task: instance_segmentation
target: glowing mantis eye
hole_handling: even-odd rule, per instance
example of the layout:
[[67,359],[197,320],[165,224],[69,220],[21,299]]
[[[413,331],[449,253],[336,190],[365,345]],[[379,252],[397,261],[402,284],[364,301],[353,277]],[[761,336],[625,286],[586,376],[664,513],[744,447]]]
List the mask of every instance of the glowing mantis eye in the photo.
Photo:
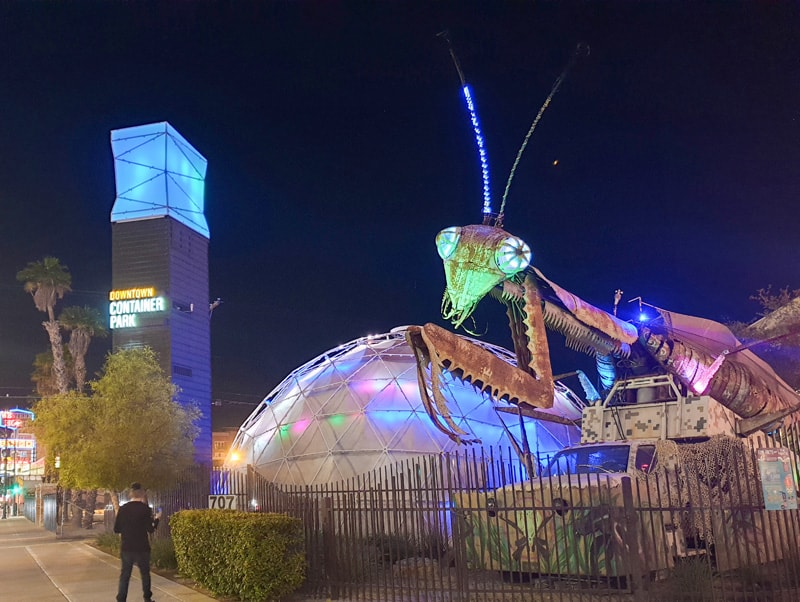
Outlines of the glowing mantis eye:
[[515,274],[523,270],[529,266],[532,255],[529,246],[523,241],[516,237],[508,237],[499,245],[495,252],[495,260],[499,269],[508,276]]
[[461,228],[457,227],[450,227],[441,231],[436,238],[436,244],[438,253],[442,259],[447,259],[454,253],[459,241]]

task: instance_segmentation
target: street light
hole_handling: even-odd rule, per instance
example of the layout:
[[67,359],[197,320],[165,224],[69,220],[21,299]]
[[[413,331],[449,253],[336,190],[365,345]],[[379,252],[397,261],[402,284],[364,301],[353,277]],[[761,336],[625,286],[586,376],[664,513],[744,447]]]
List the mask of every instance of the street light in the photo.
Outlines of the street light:
[[[12,516],[18,516],[18,498],[19,488],[17,485],[17,442],[16,438],[14,442],[13,453],[12,475],[14,482],[12,488],[12,497],[13,501],[12,508]],[[9,451],[7,447],[5,451]]]
[[3,488],[2,511],[2,519],[7,519],[7,507],[8,485],[8,457],[9,453],[8,446],[8,432],[6,429],[5,444],[2,451],[3,461]]

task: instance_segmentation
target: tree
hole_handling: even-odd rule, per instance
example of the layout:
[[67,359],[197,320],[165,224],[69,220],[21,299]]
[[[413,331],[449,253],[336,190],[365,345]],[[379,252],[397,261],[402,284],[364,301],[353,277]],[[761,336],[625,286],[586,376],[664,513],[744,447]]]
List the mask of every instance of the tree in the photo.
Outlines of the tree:
[[44,397],[36,402],[32,409],[37,417],[30,426],[47,452],[47,465],[53,466],[55,456],[60,456],[59,483],[66,487],[81,486],[86,482],[85,467],[91,464],[96,423],[92,398],[78,391],[71,391]]
[[759,303],[761,310],[758,314],[760,318],[749,324],[739,322],[729,325],[734,334],[744,343],[753,345],[752,350],[768,362],[779,376],[795,390],[800,390],[800,362],[798,354],[800,347],[800,289],[791,290],[787,287],[781,289],[775,294],[770,285],[765,289],[759,289],[751,298]]
[[30,262],[24,269],[17,273],[17,280],[24,283],[24,290],[32,295],[36,308],[40,311],[47,313],[48,321],[42,323],[49,336],[53,358],[53,370],[57,388],[60,393],[67,393],[69,383],[63,356],[62,340],[59,323],[56,319],[54,309],[58,300],[71,290],[71,276],[67,267],[61,264],[57,258],[51,257],[45,257],[42,261]]
[[76,388],[80,391],[85,387],[86,369],[85,359],[92,337],[104,338],[107,334],[103,318],[97,309],[90,307],[71,306],[64,309],[60,314],[59,321],[64,329],[70,331],[70,337],[67,345],[74,363],[74,372]]
[[91,396],[75,391],[44,398],[34,406],[36,432],[52,455],[59,454],[61,461],[61,478],[64,486],[91,489],[103,488],[111,490],[114,503],[118,507],[118,492],[134,481],[146,483],[149,488],[164,488],[174,483],[180,473],[193,464],[193,442],[198,432],[193,422],[201,415],[197,409],[184,407],[174,401],[177,389],[159,366],[156,354],[149,348],[121,350],[107,356],[102,375],[98,380],[90,382]]
[[761,316],[767,316],[777,310],[786,306],[794,299],[800,297],[800,289],[795,289],[790,291],[788,286],[781,289],[776,293],[773,293],[771,284],[765,288],[760,289],[749,298],[758,302],[761,306],[762,310],[759,314]]
[[[53,359],[52,352],[49,350],[36,355],[33,364],[33,371],[31,374],[31,380],[35,387],[36,393],[40,396],[49,396],[57,394],[59,392],[57,387],[53,370]],[[73,372],[73,364],[71,355],[67,347],[64,350],[64,358],[65,368],[67,372],[68,380]]]

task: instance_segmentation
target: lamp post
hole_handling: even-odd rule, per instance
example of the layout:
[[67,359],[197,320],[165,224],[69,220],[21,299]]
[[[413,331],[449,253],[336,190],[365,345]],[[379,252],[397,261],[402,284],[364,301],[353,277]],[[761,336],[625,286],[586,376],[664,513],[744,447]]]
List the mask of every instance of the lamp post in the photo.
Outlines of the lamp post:
[[2,511],[2,519],[7,519],[7,507],[8,485],[8,457],[9,453],[8,446],[8,432],[6,429],[5,440],[5,444],[2,451],[3,461],[3,488]]
[[63,534],[64,511],[66,507],[66,503],[61,503],[60,499],[63,495],[63,490],[61,489],[60,482],[59,473],[61,465],[60,455],[56,455],[54,459],[54,463],[56,483],[56,523],[61,525],[61,533]]
[[13,502],[12,505],[12,516],[18,516],[18,497],[17,476],[17,457],[16,438],[15,440],[15,444],[13,448],[13,452],[12,475],[14,481],[12,489]]

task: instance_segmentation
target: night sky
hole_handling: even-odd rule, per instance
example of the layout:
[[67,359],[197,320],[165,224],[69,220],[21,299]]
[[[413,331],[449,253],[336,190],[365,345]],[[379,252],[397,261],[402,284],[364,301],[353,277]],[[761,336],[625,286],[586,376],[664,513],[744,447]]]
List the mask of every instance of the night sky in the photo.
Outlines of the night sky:
[[[456,70],[439,32],[447,29],[475,98],[486,139],[496,207],[523,136],[579,42],[592,50],[575,65],[541,121],[518,168],[507,203],[505,228],[529,242],[536,265],[548,278],[595,305],[611,310],[615,288],[625,290],[619,317],[631,317],[636,296],[655,306],[719,320],[752,320],[760,307],[748,297],[764,286],[800,288],[800,16],[797,3],[289,2],[5,2],[0,12],[0,395],[26,396],[34,355],[49,348],[39,313],[14,277],[29,262],[53,254],[71,269],[74,289],[61,306],[90,304],[106,312],[111,278],[111,209],[115,194],[109,130],[167,120],[208,159],[205,202],[210,232],[210,299],[223,298],[212,319],[212,358],[215,425],[238,425],[255,404],[293,369],[338,344],[405,324],[439,323],[444,276],[433,238],[443,227],[481,222],[482,185],[476,149]],[[477,326],[491,342],[509,345],[503,308],[486,300],[476,314]],[[98,371],[111,339],[94,343],[89,371]],[[572,352],[555,355],[555,373],[571,370]]]

